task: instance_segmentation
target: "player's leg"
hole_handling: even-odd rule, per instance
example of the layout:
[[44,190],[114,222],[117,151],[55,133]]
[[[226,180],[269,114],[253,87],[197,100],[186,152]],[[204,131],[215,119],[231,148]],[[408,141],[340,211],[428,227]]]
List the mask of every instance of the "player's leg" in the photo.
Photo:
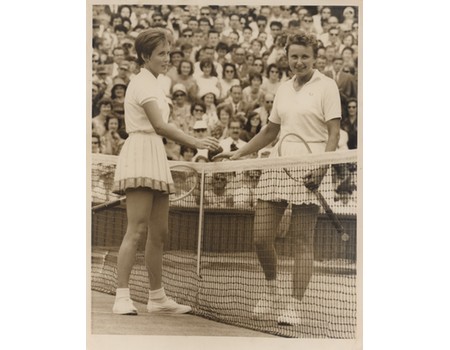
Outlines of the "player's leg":
[[319,207],[315,205],[302,205],[298,206],[293,206],[292,212],[291,231],[294,238],[294,265],[292,281],[292,296],[296,298],[285,299],[282,305],[282,311],[280,316],[278,322],[282,324],[297,324],[301,323],[300,306],[299,304],[303,297],[307,289],[313,273],[314,247],[314,236]]
[[162,265],[164,244],[166,241],[168,234],[169,197],[169,195],[158,192],[155,192],[153,202],[153,206],[148,225],[148,232],[145,250],[145,262],[149,277],[150,288],[149,293],[149,300],[147,306],[147,310],[152,313],[185,313],[191,311],[191,306],[177,304],[174,300],[167,298],[162,283]]
[[116,291],[116,297],[113,312],[120,314],[137,314],[137,311],[132,302],[130,297],[129,286],[129,278],[135,261],[137,248],[141,237],[147,233],[149,219],[152,208],[153,196],[154,192],[147,189],[130,189],[126,191],[127,201],[126,207],[127,217],[127,229],[119,250],[117,267],[118,269],[118,287]]
[[272,202],[259,200],[255,209],[254,232],[253,231],[255,245],[257,256],[264,273],[265,277],[264,295],[253,310],[254,316],[259,316],[270,312],[274,312],[274,304],[277,300],[278,294],[276,282],[277,272],[277,256],[275,246],[275,239],[279,226],[282,217],[287,204],[286,202]]

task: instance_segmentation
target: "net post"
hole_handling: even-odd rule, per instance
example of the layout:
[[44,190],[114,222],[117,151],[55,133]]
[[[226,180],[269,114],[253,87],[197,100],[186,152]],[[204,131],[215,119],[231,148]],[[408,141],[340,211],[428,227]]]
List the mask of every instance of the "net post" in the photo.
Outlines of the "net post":
[[205,174],[205,170],[203,167],[201,171],[200,190],[200,196],[199,213],[198,234],[197,255],[197,276],[201,277],[200,274],[200,264],[201,256],[202,236],[203,230],[204,208],[204,192]]

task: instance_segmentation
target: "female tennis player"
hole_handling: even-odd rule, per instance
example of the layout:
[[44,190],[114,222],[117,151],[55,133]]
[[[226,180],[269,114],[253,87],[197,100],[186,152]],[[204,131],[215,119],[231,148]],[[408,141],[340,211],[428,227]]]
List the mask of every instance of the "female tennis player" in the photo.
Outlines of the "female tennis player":
[[172,39],[170,34],[166,29],[155,28],[140,32],[134,43],[141,70],[129,83],[124,102],[126,130],[129,135],[119,155],[115,175],[113,192],[121,195],[126,194],[127,229],[119,250],[118,261],[118,286],[113,310],[115,314],[136,315],[137,311],[130,297],[129,278],[133,266],[140,237],[148,232],[145,249],[145,261],[149,279],[150,289],[147,310],[152,313],[185,313],[191,310],[190,306],[177,304],[174,300],[167,298],[162,283],[162,262],[163,246],[168,230],[169,194],[174,192],[174,185],[168,163],[162,138],[166,137],[176,142],[194,148],[214,150],[218,147],[218,141],[211,137],[197,139],[184,133],[168,123],[170,109],[164,93],[157,80],[158,74],[167,72]]
[[[318,50],[317,40],[314,35],[300,33],[289,36],[286,46],[286,51],[290,69],[294,74],[293,78],[281,84],[277,92],[267,126],[260,131],[248,144],[234,152],[222,153],[216,157],[228,157],[233,160],[258,151],[272,142],[280,132],[280,141],[287,133],[295,133],[302,136],[308,143],[313,153],[335,151],[338,145],[341,114],[341,108],[338,88],[334,81],[313,68]],[[295,262],[293,280],[293,295],[298,301],[302,299],[311,278],[313,269],[313,245],[314,231],[319,209],[319,204],[311,189],[318,189],[328,167],[322,167],[304,174],[304,186],[296,183],[282,172],[264,172],[255,193],[258,200],[255,213],[254,237],[258,258],[266,278],[266,297],[259,301],[253,311],[255,316],[262,316],[273,310],[283,310],[277,319],[280,324],[293,324],[300,323],[301,319],[292,305],[284,310],[280,306],[276,284],[277,270],[277,258],[274,242],[279,224],[285,209],[289,203],[293,203],[291,227],[295,230]],[[282,155],[296,155],[309,152],[297,138],[292,137],[283,142]],[[278,147],[274,147],[271,157],[276,157]]]

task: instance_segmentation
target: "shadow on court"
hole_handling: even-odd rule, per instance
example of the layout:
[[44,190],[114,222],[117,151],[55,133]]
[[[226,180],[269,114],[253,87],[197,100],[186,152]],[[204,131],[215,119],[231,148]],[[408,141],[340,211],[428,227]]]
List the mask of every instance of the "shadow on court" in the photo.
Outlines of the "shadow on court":
[[91,309],[91,326],[92,334],[121,335],[147,335],[178,336],[221,336],[244,337],[265,337],[280,338],[276,336],[229,325],[209,320],[201,317],[188,314],[180,315],[149,315],[146,311],[146,305],[136,302],[135,303],[139,313],[139,316],[123,316],[112,314],[112,307],[115,296],[94,291],[91,291],[92,300]]

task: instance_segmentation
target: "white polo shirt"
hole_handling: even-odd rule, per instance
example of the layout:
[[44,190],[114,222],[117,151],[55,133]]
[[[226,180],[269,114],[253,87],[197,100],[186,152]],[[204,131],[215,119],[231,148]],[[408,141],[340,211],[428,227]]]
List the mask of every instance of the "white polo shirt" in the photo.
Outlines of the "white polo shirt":
[[156,101],[160,110],[163,120],[167,123],[168,121],[170,110],[167,99],[163,90],[154,75],[147,70],[148,69],[141,68],[140,72],[130,80],[126,93],[124,105],[126,130],[129,133],[135,131],[140,131],[153,132],[154,129],[147,116],[143,107],[144,104],[149,101]]
[[[298,134],[309,143],[313,144],[324,143],[323,150],[328,139],[328,133],[326,122],[332,119],[341,118],[341,108],[340,97],[337,85],[335,81],[316,70],[311,78],[298,92],[294,88],[294,81],[295,77],[281,84],[277,91],[274,101],[274,104],[269,119],[273,123],[280,124],[280,139],[288,133],[294,133]],[[319,150],[323,147],[310,147],[315,149]],[[291,138],[293,142],[299,142],[295,138]]]

